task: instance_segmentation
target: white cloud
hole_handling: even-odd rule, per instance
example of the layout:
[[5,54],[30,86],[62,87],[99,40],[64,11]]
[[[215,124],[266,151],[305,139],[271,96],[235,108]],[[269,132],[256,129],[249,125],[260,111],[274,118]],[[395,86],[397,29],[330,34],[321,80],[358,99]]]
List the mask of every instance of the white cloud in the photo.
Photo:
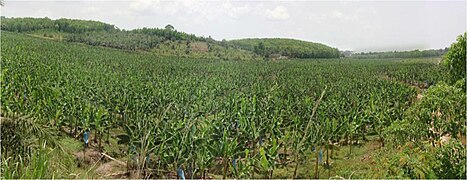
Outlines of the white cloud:
[[359,19],[357,13],[353,12],[355,13],[348,14],[348,13],[345,14],[340,11],[336,10],[334,10],[330,13],[330,17],[340,20],[347,21],[354,21]]
[[273,10],[269,9],[266,9],[265,14],[266,17],[271,19],[278,20],[285,20],[289,18],[290,17],[287,10],[288,9],[283,6],[276,6]]
[[161,2],[158,0],[138,0],[130,3],[129,7],[131,10],[138,11],[142,11],[154,8],[157,8],[157,5]]
[[242,15],[244,15],[250,12],[250,7],[247,5],[239,6],[235,6],[230,3],[230,1],[227,1],[222,4],[222,7],[225,11],[230,17],[236,18]]
[[139,0],[130,3],[129,8],[124,10],[118,10],[120,15],[133,16],[174,16],[183,21],[190,21],[200,25],[208,23],[218,19],[227,17],[234,18],[238,18],[249,13],[251,9],[249,4],[234,2],[228,0],[216,1],[201,1],[197,0],[175,1],[164,1],[156,0],[158,1],[146,0]]
[[356,14],[355,12],[351,13],[344,13],[341,11],[335,10],[333,10],[325,13],[321,13],[317,14],[313,13],[308,15],[308,19],[318,24],[321,24],[325,22],[332,21],[336,22],[347,21],[358,21],[362,18],[361,17],[358,12]]

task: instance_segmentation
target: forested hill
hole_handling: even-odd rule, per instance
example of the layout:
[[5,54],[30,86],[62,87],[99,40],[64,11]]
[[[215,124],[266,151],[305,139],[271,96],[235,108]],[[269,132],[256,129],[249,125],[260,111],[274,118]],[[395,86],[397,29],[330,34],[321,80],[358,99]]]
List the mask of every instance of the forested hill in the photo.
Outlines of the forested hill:
[[100,45],[132,50],[140,49],[147,50],[152,48],[164,41],[175,41],[179,40],[198,41],[208,42],[213,40],[209,38],[200,37],[175,30],[173,26],[169,25],[164,29],[154,28],[146,28],[130,30],[130,31],[120,29],[113,25],[97,21],[69,19],[60,19],[54,20],[47,18],[9,18],[1,17],[1,29],[3,30],[15,32],[23,32],[35,34],[39,33],[51,38],[58,36],[63,36],[64,39],[68,41],[89,43],[91,45]]
[[3,30],[17,32],[30,32],[40,30],[53,30],[65,32],[70,33],[81,33],[95,31],[117,31],[116,26],[101,22],[96,21],[86,20],[60,19],[54,20],[47,18],[6,18],[2,16],[1,19],[1,29]]
[[267,57],[276,56],[283,56],[295,58],[337,58],[341,55],[338,49],[327,46],[323,44],[304,41],[292,39],[278,38],[252,38],[250,39],[242,39],[229,41],[229,43],[240,48],[252,51],[256,53]]
[[154,52],[159,55],[191,57],[200,58],[209,58],[227,60],[245,60],[271,58],[336,58],[340,56],[339,50],[322,44],[290,39],[245,39],[229,41],[219,41],[215,40],[210,37],[205,37],[178,31],[172,25],[168,25],[164,28],[147,28],[128,30],[124,30],[120,29],[114,25],[102,22],[89,20],[63,19],[37,18],[8,18],[1,16],[1,29],[7,31],[24,33],[42,37],[61,40],[71,42],[77,42],[95,46],[101,46],[133,51],[138,50]]

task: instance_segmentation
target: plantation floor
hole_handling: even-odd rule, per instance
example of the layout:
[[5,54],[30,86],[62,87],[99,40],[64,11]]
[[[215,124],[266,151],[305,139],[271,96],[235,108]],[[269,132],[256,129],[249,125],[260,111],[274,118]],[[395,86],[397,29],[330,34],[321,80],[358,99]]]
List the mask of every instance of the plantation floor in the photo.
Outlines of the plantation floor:
[[[55,149],[51,154],[50,164],[56,178],[76,178],[80,179],[97,178],[136,178],[126,171],[126,167],[120,163],[126,163],[124,158],[118,158],[113,160],[96,151],[96,147],[89,148],[83,158],[83,147],[82,142],[70,137],[63,136],[59,138],[62,149]],[[397,152],[397,148],[387,147],[381,148],[376,136],[369,136],[368,141],[360,142],[360,144],[352,146],[352,154],[348,155],[350,146],[342,146],[333,152],[332,158],[328,159],[332,168],[328,169],[322,164],[319,165],[319,178],[325,179],[332,178],[382,178],[386,177],[380,172],[385,172],[380,164],[380,160],[384,157],[388,157]],[[314,167],[316,158],[312,157],[306,157],[308,161],[299,166],[297,173],[299,178],[309,178],[314,177]],[[286,166],[275,169],[273,173],[273,178],[288,178],[292,177],[295,164],[291,163]],[[120,150],[116,139],[111,139],[111,145],[104,144],[104,148],[107,156],[117,155]],[[166,178],[177,178],[175,172],[173,173],[167,170],[155,170],[166,173]],[[208,178],[221,179],[223,174],[218,174],[208,173]],[[266,178],[259,174],[255,174],[254,178]],[[326,159],[326,154],[323,150],[323,163]]]
[[[330,168],[328,168],[322,164],[319,165],[319,179],[338,178],[384,178],[385,176],[379,172],[386,172],[384,171],[379,171],[379,159],[386,156],[390,156],[397,150],[390,147],[381,148],[376,136],[370,136],[367,141],[352,146],[352,154],[349,155],[350,147],[349,145],[340,147],[333,152],[332,158],[329,158]],[[315,172],[314,169],[316,158],[311,157],[311,153],[307,161],[297,170],[298,178],[311,178],[315,176]],[[287,167],[275,170],[274,174],[274,178],[290,178],[293,174],[293,166],[287,166]],[[323,150],[323,164],[326,160],[326,152]]]

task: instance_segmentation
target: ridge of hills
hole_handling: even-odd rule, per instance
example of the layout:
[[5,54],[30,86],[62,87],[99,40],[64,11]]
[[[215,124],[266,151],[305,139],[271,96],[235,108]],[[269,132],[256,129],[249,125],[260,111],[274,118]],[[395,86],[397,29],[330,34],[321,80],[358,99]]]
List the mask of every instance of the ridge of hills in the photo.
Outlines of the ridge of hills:
[[63,18],[54,20],[49,18],[9,18],[1,16],[1,29],[5,31],[24,33],[35,36],[63,41],[82,43],[94,46],[100,46],[132,51],[148,51],[163,56],[171,56],[215,59],[226,60],[249,60],[272,59],[303,58],[339,58],[340,54],[339,50],[323,44],[292,39],[278,38],[256,38],[242,39],[227,41],[225,40],[219,41],[209,37],[198,36],[176,30],[173,26],[169,24],[164,28],[145,28],[129,30],[120,29],[114,25],[103,22],[90,20],[67,19]]

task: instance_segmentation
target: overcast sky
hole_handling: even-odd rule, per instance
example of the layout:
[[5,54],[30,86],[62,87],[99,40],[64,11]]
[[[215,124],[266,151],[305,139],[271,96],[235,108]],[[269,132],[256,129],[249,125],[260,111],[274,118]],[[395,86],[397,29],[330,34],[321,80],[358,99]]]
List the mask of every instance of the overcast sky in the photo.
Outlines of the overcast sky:
[[167,24],[172,24],[177,30],[204,36],[211,36],[215,39],[235,39],[251,37],[277,37],[292,38],[323,43],[344,50],[368,51],[407,50],[418,49],[445,48],[455,41],[456,36],[466,31],[466,1],[380,1],[376,2],[360,1],[334,1],[330,2],[320,1],[230,1],[226,0],[212,1],[159,1],[155,0],[113,1],[16,1],[6,0],[5,6],[1,8],[1,15],[8,17],[37,17],[86,19],[102,21],[113,24],[122,29],[130,29],[146,27],[163,27]]

